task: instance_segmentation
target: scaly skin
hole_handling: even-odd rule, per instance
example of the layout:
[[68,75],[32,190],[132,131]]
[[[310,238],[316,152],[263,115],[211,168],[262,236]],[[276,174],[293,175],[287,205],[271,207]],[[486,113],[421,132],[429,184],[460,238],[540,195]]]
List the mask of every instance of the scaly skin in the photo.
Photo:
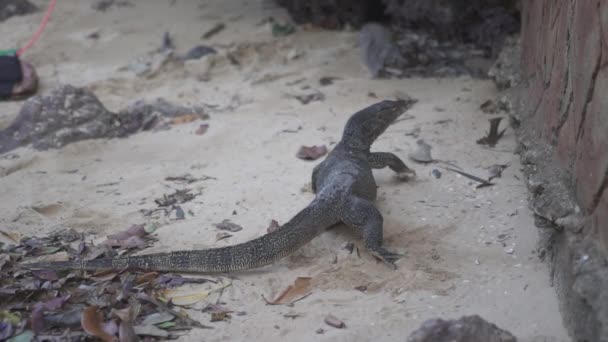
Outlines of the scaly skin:
[[73,261],[27,264],[22,265],[28,268],[37,268],[91,270],[133,270],[202,273],[216,273],[250,269],[268,265],[292,253],[315,237],[328,227],[341,222],[357,230],[362,234],[367,251],[393,268],[399,256],[382,248],[383,230],[383,217],[371,202],[376,199],[377,189],[371,169],[389,167],[403,179],[416,175],[394,153],[370,152],[371,145],[399,116],[414,104],[416,100],[382,101],[357,112],[348,120],[341,140],[323,162],[315,167],[312,177],[312,184],[316,197],[310,204],[277,230],[250,241],[236,245],[213,249],[185,251],[84,261]]

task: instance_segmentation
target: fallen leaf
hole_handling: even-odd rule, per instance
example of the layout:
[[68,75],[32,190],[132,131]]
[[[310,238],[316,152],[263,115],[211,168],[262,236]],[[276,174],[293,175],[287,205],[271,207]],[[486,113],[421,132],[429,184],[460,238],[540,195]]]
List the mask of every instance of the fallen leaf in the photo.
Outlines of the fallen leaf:
[[0,310],[0,322],[7,322],[13,324],[11,325],[16,325],[20,323],[21,321],[21,317],[19,313],[17,312],[14,313],[6,310],[2,310],[1,312]]
[[145,241],[140,237],[136,236],[132,236],[127,239],[122,241],[120,241],[120,244],[121,248],[125,249],[142,248],[146,246]]
[[145,229],[146,233],[151,234],[155,232],[160,226],[158,223],[154,222],[151,223],[146,225]]
[[431,149],[433,148],[422,139],[418,139],[420,140],[417,140],[417,150],[412,153],[409,154],[409,158],[417,162],[422,163],[429,163],[434,161],[434,160],[431,155]]
[[368,287],[365,285],[361,285],[354,288],[355,289],[359,291],[363,292],[367,291]]
[[58,280],[58,278],[57,274],[54,270],[46,269],[42,269],[40,270],[33,270],[31,271],[32,275],[39,279],[53,281]]
[[292,25],[288,23],[284,24],[281,24],[277,22],[273,22],[271,28],[272,26],[272,33],[273,37],[280,37],[289,35],[295,32],[295,27]]
[[111,336],[116,336],[114,335],[118,334],[118,329],[119,331],[118,325],[115,320],[109,320],[111,321],[103,322],[101,326],[104,332]]
[[219,223],[213,224],[216,228],[223,230],[225,230],[231,232],[237,232],[243,229],[240,225],[234,223],[227,219],[226,219]]
[[489,114],[493,114],[498,112],[498,106],[494,100],[490,99],[481,104],[480,107],[480,108],[484,113]]
[[296,155],[299,159],[308,160],[315,160],[325,155],[328,151],[326,146],[325,145],[321,145],[319,146],[301,146],[299,150]]
[[325,86],[333,84],[335,80],[340,80],[342,79],[338,77],[324,76],[319,79],[319,83],[321,86]]
[[41,263],[51,262],[62,261],[70,261],[70,257],[69,255],[66,251],[62,251],[57,253],[43,256],[38,258],[31,259],[32,262]]
[[490,125],[490,130],[488,134],[477,141],[477,143],[483,145],[487,145],[490,147],[494,147],[497,143],[500,138],[505,134],[506,128],[499,132],[498,130],[502,117],[497,118],[489,119]]
[[10,241],[10,243],[13,243],[18,244],[21,239],[21,235],[16,232],[9,232],[2,230],[0,230],[0,235],[4,237]]
[[133,326],[130,322],[126,321],[122,321],[119,326],[118,330],[119,340],[121,342],[130,342],[139,341],[139,340]]
[[6,340],[14,334],[14,328],[12,323],[0,321],[0,341],[4,341]]
[[176,326],[176,323],[174,322],[165,322],[157,325],[157,327],[161,328],[162,329],[168,329],[172,328]]
[[488,181],[493,181],[491,180],[495,178],[499,178],[502,176],[502,172],[509,166],[505,164],[497,164],[489,167],[488,170],[489,175],[488,177]]
[[334,316],[330,314],[325,317],[324,321],[326,324],[335,328],[341,329],[346,327],[345,323],[339,319]]
[[209,30],[202,35],[201,39],[208,39],[213,36],[220,32],[225,28],[225,24],[223,23],[218,23]]
[[312,278],[308,277],[298,277],[293,284],[289,286],[278,294],[274,299],[270,301],[265,298],[264,299],[268,305],[278,305],[289,304],[293,303],[310,295],[311,286],[311,282]]
[[159,199],[154,200],[156,204],[160,207],[169,207],[175,204],[180,203],[180,204],[185,203],[195,198],[197,196],[190,193],[191,189],[184,189],[182,190],[177,190],[173,193],[168,195],[163,195],[163,197]]
[[224,232],[218,232],[216,235],[216,241],[218,241],[231,237],[232,235],[228,233]]
[[139,285],[146,283],[151,283],[156,282],[157,277],[159,276],[159,272],[151,272],[140,275],[137,276],[135,282],[138,286]]
[[319,101],[323,101],[325,100],[325,96],[323,93],[319,92],[303,95],[295,95],[292,97],[296,99],[303,105],[309,104],[311,102]]
[[134,326],[133,329],[136,335],[140,335],[158,337],[167,337],[169,336],[168,332],[157,327],[153,325],[137,325],[139,326]]
[[19,335],[13,337],[8,340],[8,342],[29,342],[33,340],[34,336],[34,332],[30,330],[25,330],[24,332]]
[[277,221],[273,219],[272,219],[267,229],[268,234],[269,233],[273,232],[277,230],[281,227]]
[[10,255],[2,253],[1,255],[0,253],[0,269],[8,262],[10,261]]
[[168,289],[162,292],[162,296],[161,300],[167,302],[171,301],[174,305],[183,306],[187,306],[192,305],[203,300],[207,298],[211,293],[219,291],[225,288],[231,284],[229,283],[212,289],[204,290],[197,292],[184,294],[184,290],[174,290]]
[[103,328],[103,314],[98,311],[98,306],[90,306],[83,310],[81,321],[82,328],[90,335],[99,338],[105,342],[110,342],[114,340],[114,336],[108,334]]
[[54,254],[62,249],[60,248],[62,247],[50,246],[45,246],[41,248],[40,248],[38,252],[38,255],[43,255]]
[[172,124],[176,125],[188,123],[195,121],[201,118],[198,114],[189,113],[191,114],[186,114],[178,116],[175,117],[171,119]]
[[61,312],[54,314],[44,315],[44,322],[46,326],[53,327],[79,327],[81,324],[82,308],[77,308],[65,312]]
[[120,240],[118,241],[126,240],[131,237],[135,236],[140,237],[147,235],[144,224],[134,224],[127,229],[123,231],[119,232],[115,234],[108,235],[107,238],[111,240]]
[[53,204],[41,206],[33,206],[31,207],[33,210],[46,217],[53,216],[61,211],[64,208],[59,204]]
[[209,124],[202,124],[196,129],[195,134],[197,135],[201,135],[205,134],[208,130],[209,126]]
[[180,206],[174,206],[175,214],[175,219],[177,220],[181,220],[185,219],[185,214],[183,210]]
[[145,317],[141,324],[144,325],[155,325],[166,322],[171,321],[176,318],[175,317],[175,316],[169,313],[165,312],[161,312],[157,313],[153,313]]
[[227,312],[212,312],[210,321],[212,322],[216,322],[225,320],[230,317]]

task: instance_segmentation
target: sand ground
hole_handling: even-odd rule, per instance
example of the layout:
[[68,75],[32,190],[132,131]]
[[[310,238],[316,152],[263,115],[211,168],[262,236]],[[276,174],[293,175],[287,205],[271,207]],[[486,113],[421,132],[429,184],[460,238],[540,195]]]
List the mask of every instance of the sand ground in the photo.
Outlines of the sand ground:
[[[184,104],[211,104],[208,133],[195,135],[199,123],[180,124],[167,131],[141,133],[125,139],[85,141],[57,150],[38,152],[25,147],[15,151],[19,158],[0,157],[0,228],[25,235],[42,234],[63,226],[102,236],[151,219],[139,211],[156,207],[152,200],[181,187],[163,178],[185,174],[215,177],[189,185],[201,195],[185,205],[186,220],[158,219],[162,226],[156,233],[161,241],[145,252],[215,247],[246,241],[264,233],[271,218],[283,223],[314,197],[306,189],[314,164],[294,157],[300,145],[335,144],[347,117],[355,111],[378,100],[404,92],[420,100],[416,106],[380,138],[373,149],[394,152],[405,160],[420,137],[433,146],[433,157],[455,163],[467,171],[484,177],[490,164],[510,164],[495,186],[478,189],[465,178],[444,170],[439,180],[430,173],[440,165],[408,163],[419,175],[413,182],[399,183],[389,169],[375,172],[379,188],[378,206],[385,218],[386,246],[406,254],[393,272],[362,251],[360,257],[343,249],[345,242],[361,240],[345,227],[327,231],[292,256],[264,269],[234,274],[233,284],[220,297],[230,309],[247,312],[226,322],[213,323],[215,330],[191,330],[181,341],[287,340],[292,341],[401,341],[424,320],[435,317],[452,318],[475,313],[514,333],[522,341],[567,341],[548,271],[536,252],[537,231],[527,206],[526,191],[511,129],[494,149],[485,149],[475,143],[487,129],[489,116],[478,109],[481,103],[497,94],[492,82],[467,78],[439,79],[370,80],[358,57],[355,33],[302,28],[288,37],[273,38],[268,25],[259,25],[266,17],[286,18],[286,13],[270,1],[132,1],[135,6],[94,12],[89,1],[61,0],[43,37],[25,56],[39,68],[42,94],[61,83],[90,87],[110,110],[118,110],[136,100],[162,98]],[[181,65],[168,65],[151,78],[139,77],[124,68],[129,62],[158,48],[164,31],[170,31],[180,54],[198,43],[212,44],[221,55]],[[7,48],[26,41],[39,23],[42,13],[13,18],[0,24],[0,46]],[[260,295],[272,296],[301,276],[312,277],[313,294],[291,307],[266,305]],[[216,241],[217,230],[212,224],[227,218],[245,227],[228,239]],[[6,126],[16,115],[21,103],[0,103],[0,126]],[[303,105],[289,95],[310,93],[321,91],[326,100]],[[322,319],[330,313],[346,322],[346,330],[325,326]],[[222,21],[227,29],[202,43],[201,34]],[[318,79],[324,76],[341,77],[334,84],[320,87]],[[230,50],[241,62],[239,67],[229,62],[225,52]],[[208,321],[208,315],[192,309],[191,316]],[[353,288],[366,285],[366,293]],[[99,39],[86,38],[96,31]],[[410,134],[419,129],[418,139]],[[45,1],[34,1],[44,7]]]

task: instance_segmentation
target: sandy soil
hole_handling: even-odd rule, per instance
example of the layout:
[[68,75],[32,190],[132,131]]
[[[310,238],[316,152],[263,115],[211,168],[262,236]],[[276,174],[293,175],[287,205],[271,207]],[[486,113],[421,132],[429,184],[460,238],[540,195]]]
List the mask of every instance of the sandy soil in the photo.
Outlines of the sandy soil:
[[[488,115],[481,112],[478,105],[496,94],[492,83],[468,78],[439,79],[371,80],[358,59],[355,33],[301,28],[295,35],[274,39],[267,25],[258,25],[265,17],[286,18],[286,14],[270,1],[133,1],[135,7],[95,12],[88,1],[62,0],[42,38],[27,54],[41,75],[43,94],[60,82],[92,88],[110,110],[117,110],[136,100],[160,97],[185,104],[212,104],[210,127],[205,135],[193,134],[199,123],[180,124],[167,131],[137,134],[126,139],[84,141],[58,150],[39,152],[27,148],[17,149],[18,159],[0,157],[0,228],[25,235],[42,234],[64,226],[103,236],[133,224],[157,220],[163,225],[156,233],[161,241],[145,252],[214,247],[242,242],[265,233],[271,218],[283,223],[314,197],[306,188],[314,163],[294,158],[300,145],[336,143],[346,119],[355,111],[376,101],[370,93],[382,100],[404,92],[420,100],[414,108],[379,139],[374,150],[394,152],[403,158],[416,147],[416,138],[407,134],[419,128],[419,136],[432,145],[434,158],[453,162],[469,172],[483,176],[491,164],[510,164],[495,186],[478,189],[467,179],[444,170],[438,180],[430,174],[437,164],[424,165],[408,162],[419,174],[415,181],[398,183],[389,170],[376,171],[379,193],[378,206],[385,218],[386,246],[406,254],[393,272],[361,250],[360,257],[342,248],[348,240],[359,244],[360,239],[344,227],[327,231],[292,256],[264,269],[234,274],[233,284],[220,297],[230,309],[247,312],[226,322],[213,323],[215,330],[193,330],[180,339],[186,341],[262,340],[401,341],[424,320],[439,316],[449,319],[475,313],[514,333],[521,341],[567,341],[547,270],[535,252],[537,233],[528,205],[511,129],[495,149],[485,149],[474,142],[486,132]],[[215,45],[221,53],[216,57],[162,68],[155,77],[141,78],[124,68],[129,62],[158,48],[164,31],[170,31],[180,53],[201,42],[200,36],[218,22],[226,22],[226,29],[204,43]],[[201,194],[182,208],[187,212],[185,220],[144,217],[139,210],[155,208],[154,199],[183,187],[163,180],[186,173],[216,178],[189,185]],[[0,25],[0,45],[7,48],[26,41],[41,19],[42,13],[10,19]],[[267,306],[261,297],[274,295],[301,276],[312,277],[313,293],[293,306]],[[212,224],[227,218],[245,227],[228,239],[216,241],[217,230]],[[15,117],[21,103],[1,103],[0,126],[5,126]],[[303,105],[289,95],[308,94],[319,90],[326,100]],[[343,320],[348,328],[339,330],[323,324],[323,318],[330,313]],[[333,85],[319,86],[321,76],[341,77]],[[230,64],[225,53],[230,50],[241,62],[240,67]],[[191,316],[207,322],[209,315],[191,309]],[[365,284],[366,293],[353,288]],[[99,39],[86,38],[97,31]]]

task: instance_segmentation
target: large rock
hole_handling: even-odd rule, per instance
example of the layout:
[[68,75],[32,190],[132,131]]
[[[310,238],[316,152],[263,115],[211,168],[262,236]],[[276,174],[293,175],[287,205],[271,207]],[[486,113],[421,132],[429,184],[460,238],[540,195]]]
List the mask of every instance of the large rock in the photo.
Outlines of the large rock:
[[408,337],[407,342],[516,342],[516,338],[510,333],[485,320],[476,314],[472,316],[464,316],[457,320],[430,319],[424,322],[420,328],[415,331]]

